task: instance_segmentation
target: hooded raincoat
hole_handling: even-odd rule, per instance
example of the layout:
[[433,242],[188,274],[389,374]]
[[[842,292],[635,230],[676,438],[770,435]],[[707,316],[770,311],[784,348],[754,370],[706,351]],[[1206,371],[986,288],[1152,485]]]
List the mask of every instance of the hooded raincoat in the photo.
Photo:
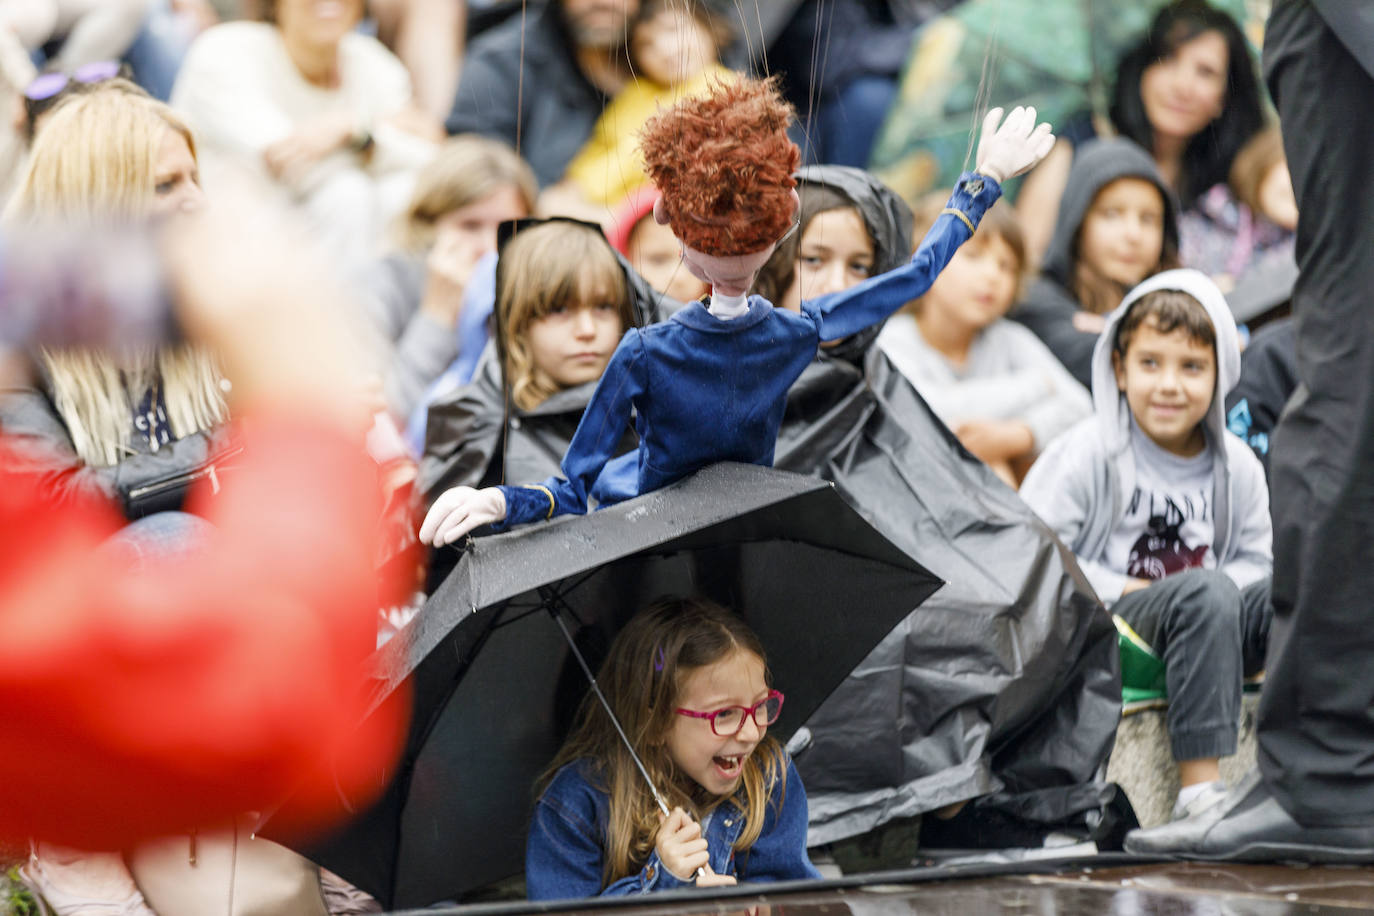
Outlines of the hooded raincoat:
[[[906,379],[873,343],[881,328],[875,326],[821,352],[790,389],[774,466],[824,478],[878,530],[947,582],[889,634],[813,715],[792,747],[809,796],[811,845],[853,837],[887,823],[979,796],[970,815],[1014,822],[1031,835],[1106,822],[1101,813],[1111,790],[1098,780],[1116,733],[1120,694],[1115,629],[1067,553],[1014,493],[960,446]],[[893,192],[864,171],[839,167],[809,167],[801,171],[802,186],[827,185],[855,202],[875,245],[876,271],[904,261],[910,248],[911,213]]]
[[1163,271],[1134,288],[1110,316],[1094,350],[1092,366],[1095,414],[1052,443],[1024,480],[1021,493],[1076,556],[1098,595],[1110,604],[1120,597],[1129,577],[1124,570],[1112,569],[1104,561],[1109,539],[1123,516],[1136,479],[1135,455],[1131,445],[1132,414],[1116,384],[1111,355],[1118,326],[1131,306],[1146,294],[1160,290],[1181,290],[1203,304],[1215,327],[1217,379],[1212,401],[1202,423],[1213,455],[1213,551],[1218,569],[1242,588],[1272,574],[1272,529],[1265,476],[1260,462],[1241,439],[1226,430],[1225,398],[1239,381],[1241,363],[1235,323],[1225,299],[1212,281],[1196,270]]
[[1179,251],[1178,200],[1164,182],[1150,156],[1134,142],[1123,139],[1107,139],[1086,143],[1075,157],[1059,210],[1055,230],[1043,261],[1041,276],[1032,284],[1024,299],[1009,316],[1034,332],[1084,387],[1092,387],[1092,356],[1097,334],[1079,330],[1073,323],[1074,315],[1084,308],[1071,290],[1078,263],[1078,243],[1082,225],[1097,194],[1111,182],[1124,178],[1144,179],[1157,186],[1164,200],[1164,252],[1169,256]]
[[[507,407],[498,353],[500,341],[493,340],[484,352],[471,383],[430,404],[424,447],[417,484],[428,506],[446,489],[456,486],[484,487],[511,481],[537,480],[559,473],[560,463],[596,386],[595,381],[558,392],[531,410],[522,410],[511,404]],[[617,254],[626,278],[635,319],[640,325],[652,323],[680,306],[677,302],[657,293]],[[638,441],[628,425],[616,449],[617,455],[634,450]],[[605,474],[602,483],[623,498],[630,493],[621,493]],[[627,486],[632,485],[634,468],[627,464]],[[621,465],[613,461],[606,474],[612,475]],[[607,493],[599,487],[592,492],[595,499]]]

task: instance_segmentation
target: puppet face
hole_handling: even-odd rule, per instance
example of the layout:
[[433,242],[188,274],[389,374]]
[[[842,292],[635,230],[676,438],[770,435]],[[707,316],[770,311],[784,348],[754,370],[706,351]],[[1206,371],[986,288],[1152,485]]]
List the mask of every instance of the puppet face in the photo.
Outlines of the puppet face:
[[683,245],[682,249],[683,263],[694,276],[710,285],[715,292],[727,296],[738,296],[746,294],[752,285],[759,270],[771,256],[776,247],[776,242],[762,250],[744,255],[715,256],[705,254]]

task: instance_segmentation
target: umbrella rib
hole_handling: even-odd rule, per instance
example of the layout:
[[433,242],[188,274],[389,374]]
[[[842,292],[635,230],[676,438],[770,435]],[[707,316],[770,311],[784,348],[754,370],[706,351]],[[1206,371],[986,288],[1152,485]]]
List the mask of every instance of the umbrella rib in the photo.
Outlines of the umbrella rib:
[[656,803],[664,815],[668,816],[670,812],[666,804],[601,690],[593,673],[579,649],[559,611],[567,609],[562,597],[551,589],[546,594],[546,608],[562,632],[572,653],[585,674],[592,690],[605,711],[639,771],[650,789]]

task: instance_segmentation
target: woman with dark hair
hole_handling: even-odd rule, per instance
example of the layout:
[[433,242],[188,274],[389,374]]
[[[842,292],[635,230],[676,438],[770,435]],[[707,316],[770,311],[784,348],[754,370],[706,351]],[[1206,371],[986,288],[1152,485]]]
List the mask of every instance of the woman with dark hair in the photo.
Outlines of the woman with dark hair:
[[[1202,0],[1175,0],[1158,13],[1143,41],[1121,59],[1110,111],[1111,130],[1132,140],[1149,152],[1166,183],[1176,192],[1185,210],[1191,209],[1210,188],[1226,182],[1233,160],[1246,142],[1266,124],[1252,56],[1240,27],[1230,15]],[[1086,115],[1070,123],[1050,156],[1026,178],[1017,205],[1032,256],[1040,258],[1053,235],[1055,214],[1078,146],[1102,130]]]

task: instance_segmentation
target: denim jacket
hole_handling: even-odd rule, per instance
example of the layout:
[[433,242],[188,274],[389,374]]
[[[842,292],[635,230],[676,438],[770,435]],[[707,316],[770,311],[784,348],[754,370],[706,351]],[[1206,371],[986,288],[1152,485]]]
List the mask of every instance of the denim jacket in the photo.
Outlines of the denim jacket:
[[[602,866],[609,819],[609,797],[589,779],[592,763],[582,759],[560,769],[536,805],[527,841],[526,880],[530,900],[642,894],[691,886],[694,880],[681,881],[663,866],[654,850],[639,872],[602,887]],[[703,825],[713,872],[736,876],[740,882],[812,879],[821,877],[806,854],[807,806],[805,791],[790,759],[786,758],[782,786],[775,783],[770,789],[762,833],[753,845],[737,854],[733,846],[744,827],[744,815],[730,802],[722,803],[707,816]]]

